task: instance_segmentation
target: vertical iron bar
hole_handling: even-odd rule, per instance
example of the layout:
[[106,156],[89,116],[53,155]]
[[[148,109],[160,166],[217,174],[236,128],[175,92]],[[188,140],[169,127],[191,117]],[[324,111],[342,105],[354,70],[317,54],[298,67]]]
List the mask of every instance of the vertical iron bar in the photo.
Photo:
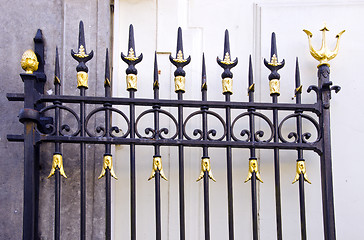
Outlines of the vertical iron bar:
[[[106,209],[105,218],[106,216],[105,226],[106,240],[111,240],[111,176],[111,170],[108,166],[105,170],[105,188],[106,206],[105,211]],[[106,49],[105,72],[104,89],[105,87],[105,97],[110,99],[111,95],[111,86],[110,71],[109,62],[108,49]],[[104,103],[104,107],[106,107],[105,114],[105,137],[110,137],[111,123],[111,113],[109,109],[112,105],[108,103]],[[103,156],[111,156],[111,144],[105,144],[105,155]]]
[[[183,69],[183,67],[190,63],[191,58],[190,56],[186,59],[184,59],[183,47],[182,34],[182,30],[179,26],[178,30],[177,39],[176,58],[173,58],[170,54],[169,58],[171,63],[177,67],[174,73],[175,77],[174,79],[175,83],[175,91],[178,96],[178,100],[180,104],[178,104],[178,140],[183,140],[183,94],[185,91],[185,77],[186,73]],[[184,149],[183,145],[178,145],[179,155],[179,193],[180,215],[180,240],[185,240],[185,212],[184,189]]]
[[[179,151],[179,191],[180,213],[180,240],[185,240],[185,207],[184,186],[184,149],[183,145],[179,145],[178,147]],[[179,91],[178,92],[178,100],[181,104],[178,105],[178,138],[179,140],[183,140],[183,104],[182,106],[183,98],[183,92]]]
[[207,170],[206,172],[205,170],[203,180],[204,178],[204,215],[205,233],[205,240],[210,240],[210,225],[209,221],[210,217],[209,208],[209,178]]
[[[77,75],[77,86],[80,90],[80,96],[82,97],[86,96],[86,90],[88,87],[88,68],[85,63],[93,58],[93,51],[87,54],[84,32],[84,26],[82,21],[80,21],[79,28],[78,51],[77,53],[71,50],[71,54],[74,59],[79,62],[78,66],[76,67]],[[80,144],[80,192],[81,190],[80,197],[80,219],[81,228],[80,235],[80,240],[86,240],[86,169],[86,145],[83,141]],[[81,127],[80,132],[80,137],[86,136],[85,131],[85,119],[86,109],[85,102],[81,100],[80,105],[80,123]]]
[[160,193],[160,172],[158,169],[155,174],[155,195],[156,213],[156,240],[161,240],[161,212]]
[[[210,215],[209,210],[210,212],[209,203],[209,175],[208,171],[205,171],[204,174],[203,178],[204,180],[203,184],[204,188],[204,216],[205,236],[205,240],[210,240]],[[202,97],[202,101],[207,101],[207,84],[206,73],[205,58],[203,53],[202,64],[202,80],[201,89]],[[201,106],[201,110],[203,111],[202,116],[202,124],[203,140],[206,141],[208,140],[208,126],[207,115],[206,111],[208,110],[208,106]],[[205,158],[209,158],[208,153],[208,147],[203,146],[203,154],[202,158],[205,159]]]
[[[137,58],[135,47],[134,34],[134,30],[133,25],[129,25],[129,30],[128,54],[126,57],[122,52],[121,55],[122,60],[128,64],[128,68],[126,69],[127,89],[129,92],[129,96],[130,100],[135,98],[135,93],[137,90],[137,70],[134,66],[143,60],[143,55],[141,54]],[[130,203],[131,211],[131,239],[134,240],[136,239],[136,190],[135,167],[135,144],[130,142],[130,197],[131,205]],[[130,138],[133,139],[135,138],[135,104],[131,103],[130,106]]]
[[[301,173],[299,177],[299,192],[300,212],[301,238],[302,240],[306,240],[307,238],[306,227],[305,204],[304,182],[305,181],[303,173]],[[302,88],[300,78],[298,59],[297,57],[296,59],[295,84],[296,89],[295,90],[296,104],[301,104],[301,96]],[[297,131],[297,141],[298,143],[302,143],[302,115],[301,117],[302,110],[298,109],[294,112],[298,114],[298,115],[296,119]],[[298,157],[297,161],[304,161],[303,156],[303,151],[301,148],[297,149],[297,155]]]
[[330,124],[330,105],[331,91],[330,87],[332,83],[330,80],[330,67],[326,64],[322,64],[324,65],[319,66],[318,73],[318,79],[320,91],[319,101],[322,107],[322,115],[320,119],[320,125],[322,130],[323,148],[323,152],[321,156],[321,173],[322,195],[323,206],[324,220],[324,224],[325,240],[336,240],[335,220],[334,211],[333,187],[332,170],[331,147]]
[[[130,147],[130,179],[131,209],[131,240],[136,240],[136,188],[135,167],[135,144],[131,142]],[[133,139],[135,138],[135,106],[132,102],[130,105],[130,138]],[[135,94],[135,90],[133,89],[129,89],[129,97],[130,99],[134,99]]]
[[20,74],[21,77],[24,83],[24,108],[20,114],[19,118],[24,125],[24,191],[23,214],[23,240],[31,240],[35,239],[35,215],[35,178],[34,173],[35,163],[34,165],[35,155],[34,139],[36,132],[35,134],[36,119],[32,119],[29,114],[35,114],[39,113],[34,110],[35,94],[35,86],[36,76],[32,74]]
[[[258,225],[257,202],[257,198],[256,179],[256,173],[257,172],[253,171],[251,181],[251,188],[252,208],[252,212],[253,234],[253,240],[258,240]],[[249,62],[248,83],[248,87],[249,103],[254,103],[254,88],[253,73],[251,55],[249,57]],[[255,119],[253,113],[255,110],[254,108],[250,108],[248,109],[249,113],[249,122],[250,140],[251,142],[255,142]],[[256,150],[253,146],[251,149],[250,147],[250,159],[256,159]]]
[[[161,240],[161,209],[160,188],[160,170],[156,170],[155,175],[155,195],[156,227],[156,240]],[[154,99],[157,100],[159,99],[159,79],[158,74],[157,55],[155,51],[155,53],[153,81]],[[154,114],[154,129],[155,139],[159,139],[160,138],[159,134],[160,134],[159,128],[160,130],[159,119],[159,112],[160,106],[161,105],[157,104],[152,107],[155,109]],[[159,157],[161,156],[160,151],[160,146],[156,144],[154,147],[155,152],[154,153],[154,157]]]
[[[80,200],[81,208],[81,240],[86,240],[86,145],[84,142],[80,143],[80,174],[81,196],[81,202]],[[80,116],[81,126],[80,137],[84,137],[85,135],[85,128],[84,124],[85,118],[85,102],[82,101],[80,104]],[[80,87],[80,95],[81,97],[85,96],[85,90],[87,90],[83,87]]]
[[[281,207],[281,199],[280,178],[280,173],[279,152],[279,148],[275,147],[277,148],[274,148],[274,164],[275,186],[275,192],[276,208],[276,212],[277,234],[277,238],[278,240],[282,240],[282,228]],[[275,133],[274,136],[274,142],[277,143],[279,142],[278,133],[278,124],[279,126],[278,117],[278,111],[275,107],[275,109],[273,109],[273,124]],[[277,103],[278,96],[275,93],[272,97],[272,101],[273,103]]]
[[[269,78],[270,94],[272,98],[272,103],[278,103],[278,97],[280,94],[280,80],[279,82],[280,76],[278,70],[284,67],[285,61],[278,62],[277,48],[276,43],[276,37],[273,31],[271,39],[271,50],[270,63],[264,58],[264,64],[271,72],[268,78]],[[275,192],[276,214],[277,240],[282,240],[282,227],[281,204],[280,176],[279,152],[279,148],[275,146],[274,151],[274,164],[275,186]],[[274,142],[279,144],[278,127],[279,124],[278,119],[278,109],[273,107],[273,115],[274,137]]]
[[[217,56],[217,62],[225,71],[221,74],[222,80],[223,93],[225,96],[225,100],[227,103],[230,102],[230,97],[232,93],[233,73],[229,70],[236,66],[238,62],[237,57],[233,62],[231,59],[230,49],[229,36],[228,30],[225,30],[224,47],[223,60],[220,60]],[[227,179],[228,201],[228,220],[229,236],[229,240],[234,240],[234,228],[233,205],[233,197],[232,174],[232,150],[231,146],[226,146],[227,164]],[[226,106],[226,141],[231,141],[231,108],[228,106]]]
[[[60,209],[61,187],[61,178],[60,169],[56,167],[55,174],[55,213],[54,232],[55,240],[59,240],[60,238]],[[54,84],[55,86],[55,95],[58,96],[60,95],[60,72],[59,63],[58,48],[56,48],[55,74]],[[60,126],[60,120],[61,118],[60,113],[60,109],[57,107],[62,104],[58,101],[53,103],[56,105],[55,112],[54,124],[56,129],[55,134],[55,136],[59,136]],[[54,154],[61,154],[61,143],[59,142],[55,142],[55,150]]]
[[[233,196],[232,175],[232,151],[231,146],[227,146],[226,148],[227,162],[227,175],[228,197],[228,208],[229,230],[229,240],[233,240],[234,238],[234,227],[233,206]],[[227,106],[226,109],[226,127],[227,131],[226,136],[226,141],[231,141],[231,110],[229,106]],[[225,93],[225,101],[230,103],[230,99],[231,93]]]

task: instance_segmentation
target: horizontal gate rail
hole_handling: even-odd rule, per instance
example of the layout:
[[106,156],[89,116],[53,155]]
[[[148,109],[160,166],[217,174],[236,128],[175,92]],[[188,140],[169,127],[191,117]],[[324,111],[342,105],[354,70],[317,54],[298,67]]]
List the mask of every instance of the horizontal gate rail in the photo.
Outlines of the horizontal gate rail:
[[[223,70],[222,77],[222,88],[225,101],[207,101],[208,84],[204,54],[202,59],[201,100],[185,100],[183,96],[185,92],[186,73],[183,68],[190,63],[191,57],[184,58],[181,28],[178,28],[176,57],[170,56],[170,61],[176,68],[174,74],[175,90],[177,100],[160,99],[157,59],[155,52],[153,83],[154,99],[136,98],[137,84],[137,72],[136,65],[142,61],[144,55],[137,56],[134,41],[134,28],[130,25],[129,34],[128,55],[121,54],[122,60],[127,64],[126,75],[128,98],[112,97],[108,49],[106,52],[104,85],[105,89],[105,97],[85,96],[88,85],[88,68],[85,64],[93,58],[93,51],[87,53],[82,20],[80,21],[78,52],[72,51],[71,55],[77,62],[77,86],[80,90],[80,96],[62,95],[58,52],[56,48],[54,85],[55,95],[44,95],[43,85],[45,81],[43,47],[43,42],[36,38],[36,55],[31,49],[24,53],[21,66],[28,72],[21,75],[24,85],[24,93],[7,93],[8,101],[24,101],[24,106],[19,115],[20,120],[24,125],[24,135],[7,135],[9,141],[24,142],[24,210],[23,239],[29,240],[37,238],[38,181],[37,183],[39,143],[48,142],[54,143],[53,159],[51,172],[48,177],[55,176],[55,202],[54,239],[60,239],[61,227],[61,177],[67,178],[63,163],[62,150],[61,145],[67,143],[80,144],[80,240],[87,240],[86,218],[86,144],[103,144],[105,148],[103,159],[103,166],[99,179],[105,178],[105,239],[111,239],[111,180],[118,177],[113,166],[111,145],[130,145],[130,234],[132,240],[136,239],[137,231],[136,208],[136,189],[135,146],[140,145],[153,147],[154,151],[152,172],[148,180],[155,180],[155,240],[162,240],[161,187],[160,180],[168,180],[163,170],[161,148],[170,147],[178,147],[179,225],[180,240],[186,240],[184,147],[195,147],[202,148],[201,171],[197,181],[203,180],[204,218],[204,240],[210,240],[210,180],[215,181],[212,172],[212,163],[220,160],[211,160],[209,154],[209,148],[222,148],[226,150],[228,239],[235,239],[233,200],[233,163],[232,148],[247,148],[250,154],[246,182],[251,181],[252,236],[254,240],[259,240],[258,223],[257,181],[263,183],[263,179],[258,168],[260,160],[256,153],[256,149],[272,149],[273,154],[275,193],[276,239],[281,240],[283,231],[281,207],[280,150],[293,150],[297,152],[296,174],[293,183],[298,181],[301,231],[301,239],[307,240],[305,197],[304,183],[309,181],[307,177],[304,151],[311,150],[320,155],[324,231],[326,240],[336,240],[334,215],[330,131],[330,107],[331,91],[339,92],[340,87],[332,85],[329,79],[330,71],[328,61],[337,55],[338,47],[331,53],[327,48],[325,52],[315,51],[310,44],[310,52],[320,63],[318,67],[318,86],[310,86],[307,91],[316,93],[316,102],[311,104],[303,104],[301,99],[302,91],[298,61],[296,59],[295,90],[296,103],[278,103],[280,92],[280,77],[278,70],[284,67],[285,61],[278,62],[275,32],[272,36],[270,61],[264,59],[264,64],[272,72],[268,75],[271,103],[255,102],[254,95],[255,87],[251,57],[249,59],[248,86],[249,102],[231,102],[233,74],[230,70],[238,64],[238,59],[232,60],[229,39],[229,32],[225,31],[223,59],[217,58],[217,63]],[[103,114],[104,123],[91,129],[88,123],[97,114]],[[187,126],[195,116],[200,116],[199,127],[190,135]],[[153,123],[142,129],[139,125],[145,115],[153,116]],[[162,128],[160,122],[162,114],[172,123],[172,129]],[[283,129],[289,120],[295,120],[295,129],[287,134]],[[209,117],[216,119],[222,130],[218,131],[210,126]],[[255,123],[260,120],[268,126],[268,130],[265,134]],[[114,116],[120,116],[123,122],[123,128],[112,122]],[[75,123],[71,124],[61,117],[66,111]],[[304,120],[312,126],[311,132],[303,132]],[[238,122],[245,117],[249,122],[248,126],[241,127]],[[322,30],[325,44],[326,25]],[[172,107],[175,113],[163,110]],[[310,39],[313,34],[304,30]],[[38,69],[37,56],[41,62]],[[121,109],[117,106],[128,106]],[[336,37],[340,38],[342,32]]]

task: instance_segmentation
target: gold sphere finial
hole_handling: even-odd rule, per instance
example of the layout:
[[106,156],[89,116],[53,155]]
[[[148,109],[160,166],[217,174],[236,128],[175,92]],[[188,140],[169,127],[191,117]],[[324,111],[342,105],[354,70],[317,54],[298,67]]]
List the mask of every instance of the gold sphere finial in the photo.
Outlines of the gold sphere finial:
[[39,61],[38,63],[37,57],[33,50],[29,49],[30,50],[25,51],[23,55],[22,56],[21,63],[21,67],[25,70],[27,74],[31,74],[38,69]]

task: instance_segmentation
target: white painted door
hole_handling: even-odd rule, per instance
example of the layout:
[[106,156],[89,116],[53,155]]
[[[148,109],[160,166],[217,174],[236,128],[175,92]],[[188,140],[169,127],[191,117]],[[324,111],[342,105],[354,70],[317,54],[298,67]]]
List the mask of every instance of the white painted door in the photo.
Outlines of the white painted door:
[[[281,95],[278,101],[293,103],[295,57],[299,57],[302,83],[305,91],[309,85],[317,84],[316,71],[317,62],[309,54],[307,38],[302,29],[309,29],[313,34],[313,45],[319,49],[321,42],[321,28],[325,20],[330,31],[328,35],[329,46],[333,48],[336,42],[335,35],[344,29],[339,54],[331,63],[331,78],[334,83],[341,86],[343,90],[332,98],[332,140],[337,239],[357,239],[363,236],[359,225],[364,209],[359,203],[364,196],[360,177],[364,164],[362,160],[360,137],[364,132],[364,125],[359,123],[364,117],[364,111],[358,105],[364,85],[359,79],[363,52],[364,34],[360,24],[364,22],[364,6],[363,2],[329,1],[289,1],[285,2],[228,0],[224,1],[190,0],[165,0],[115,1],[113,91],[115,96],[128,97],[125,82],[125,65],[120,58],[120,52],[127,52],[128,27],[131,22],[134,26],[137,54],[143,53],[144,59],[138,66],[138,91],[135,97],[152,98],[152,81],[154,51],[157,51],[160,74],[160,88],[161,98],[176,99],[173,81],[174,67],[169,63],[168,56],[175,54],[177,29],[180,25],[183,30],[184,54],[193,58],[186,68],[186,88],[185,99],[200,99],[201,63],[202,52],[205,52],[207,69],[208,95],[209,100],[224,100],[221,87],[221,69],[216,63],[216,56],[223,57],[224,29],[230,30],[231,56],[239,58],[239,65],[232,70],[234,74],[234,93],[231,101],[247,101],[247,80],[248,58],[252,53],[256,91],[256,101],[270,102],[268,83],[269,72],[263,65],[263,58],[270,58],[270,36],[273,31],[277,34],[278,57],[286,59],[286,65],[281,71]],[[153,147],[137,147],[137,239],[155,239],[154,192],[154,181],[147,181],[152,168]],[[192,240],[203,239],[203,191],[201,182],[195,183],[200,170],[201,149],[185,148],[186,239]],[[178,148],[162,148],[163,167],[169,181],[162,181],[162,239],[179,240],[178,193]],[[115,167],[119,180],[114,182],[113,211],[113,239],[130,239],[129,146],[115,146]],[[250,184],[243,184],[248,171],[249,150],[235,149],[233,153],[233,172],[235,239],[252,239]],[[210,149],[212,169],[217,182],[210,183],[211,240],[228,239],[226,164],[224,149]],[[298,186],[291,184],[295,173],[296,151],[281,151],[281,171],[283,239],[300,239]],[[260,239],[275,239],[275,228],[274,178],[272,150],[259,151],[260,170],[264,183],[259,185],[259,225]],[[308,174],[312,184],[306,186],[306,199],[308,239],[323,239],[320,169],[318,155],[306,151],[305,156]],[[314,95],[303,92],[303,101],[309,103],[314,102]],[[172,125],[169,121],[163,121],[166,126]]]

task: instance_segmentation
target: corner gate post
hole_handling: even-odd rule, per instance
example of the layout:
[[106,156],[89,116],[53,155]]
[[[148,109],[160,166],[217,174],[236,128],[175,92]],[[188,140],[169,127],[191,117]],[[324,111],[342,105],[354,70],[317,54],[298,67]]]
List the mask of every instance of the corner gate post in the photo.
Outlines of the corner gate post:
[[36,133],[35,130],[36,124],[39,120],[39,112],[33,108],[35,108],[36,93],[35,86],[37,78],[33,71],[37,70],[38,64],[37,58],[35,54],[32,50],[27,50],[23,55],[21,64],[26,73],[19,74],[24,82],[24,107],[20,112],[18,120],[24,124],[24,194],[23,217],[23,240],[30,240],[35,239],[36,234],[35,229],[37,219],[36,212],[36,190],[37,192],[35,173],[35,155],[36,151],[35,142]]
[[323,206],[324,234],[326,240],[336,240],[334,209],[333,184],[332,171],[331,142],[330,129],[330,107],[331,91],[335,90],[336,93],[341,90],[339,86],[330,86],[333,84],[330,80],[330,66],[328,61],[334,59],[338,53],[340,36],[346,31],[344,30],[336,35],[337,41],[334,51],[329,50],[326,43],[326,31],[329,31],[324,22],[324,27],[319,31],[322,31],[322,45],[320,50],[316,50],[313,48],[311,43],[312,33],[307,30],[302,30],[308,35],[310,52],[313,57],[321,63],[318,66],[318,102],[321,108],[320,126],[322,133],[322,153],[320,157],[321,171],[322,198]]

